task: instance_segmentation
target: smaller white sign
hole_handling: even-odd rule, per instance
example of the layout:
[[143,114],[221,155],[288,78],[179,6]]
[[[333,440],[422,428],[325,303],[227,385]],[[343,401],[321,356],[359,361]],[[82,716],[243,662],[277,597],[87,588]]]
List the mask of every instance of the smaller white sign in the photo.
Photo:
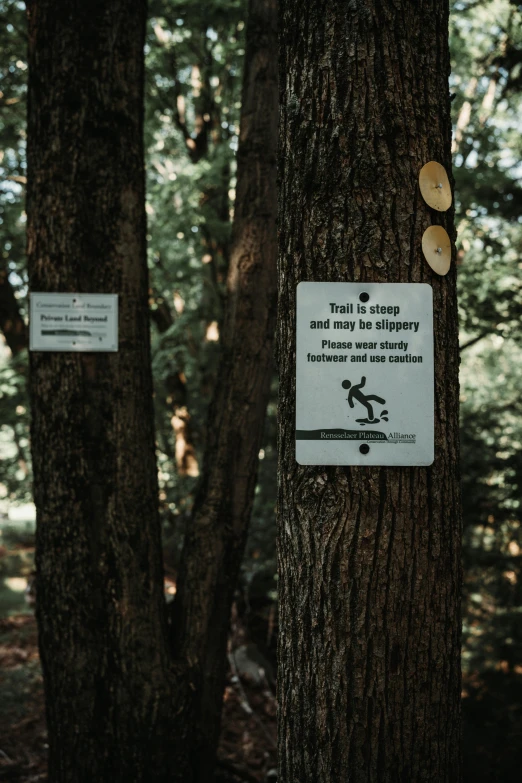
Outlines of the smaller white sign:
[[112,294],[43,293],[32,292],[30,296],[30,351],[114,352],[118,351],[118,295]]

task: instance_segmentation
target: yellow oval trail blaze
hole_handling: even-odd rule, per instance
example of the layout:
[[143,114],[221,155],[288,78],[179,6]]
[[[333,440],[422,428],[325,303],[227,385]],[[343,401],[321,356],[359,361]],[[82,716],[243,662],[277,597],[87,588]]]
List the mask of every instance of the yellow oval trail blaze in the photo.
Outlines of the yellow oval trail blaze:
[[434,272],[442,276],[447,274],[451,265],[451,241],[449,236],[443,227],[439,226],[429,226],[423,234],[422,243],[422,249],[426,260]]
[[441,164],[435,161],[430,161],[423,166],[419,174],[419,183],[421,194],[426,203],[432,208],[438,211],[444,211],[448,210],[452,203],[452,195],[451,188],[446,170]]

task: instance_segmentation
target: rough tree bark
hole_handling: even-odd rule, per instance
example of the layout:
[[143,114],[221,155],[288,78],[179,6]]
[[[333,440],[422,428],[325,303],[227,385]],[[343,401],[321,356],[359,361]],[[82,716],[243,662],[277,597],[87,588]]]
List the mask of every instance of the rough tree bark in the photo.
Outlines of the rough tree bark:
[[219,733],[219,720],[226,667],[226,643],[229,618],[254,497],[259,452],[273,366],[273,340],[276,313],[277,205],[276,175],[277,115],[277,0],[250,0],[246,36],[245,70],[238,155],[236,199],[227,287],[227,300],[222,336],[222,358],[216,390],[209,416],[208,437],[201,482],[181,562],[178,593],[175,604],[175,632],[178,654],[192,662],[200,672],[200,693],[197,698],[200,739],[195,748],[198,783],[209,781]]
[[113,354],[31,353],[32,446],[37,527],[37,616],[46,695],[50,748],[49,770],[52,783],[209,783],[213,776],[225,671],[228,620],[255,487],[256,466],[270,380],[275,309],[275,189],[277,93],[275,0],[252,0],[247,30],[246,70],[238,167],[237,201],[221,374],[214,401],[204,479],[184,555],[175,616],[169,631],[163,594],[154,443],[145,231],[142,131],[145,1],[29,1],[28,240],[30,291],[119,293],[119,351]]
[[145,231],[143,144],[143,54],[146,6],[144,0],[116,0],[85,3],[66,0],[29,1],[28,258],[31,291],[119,293],[119,351],[113,354],[31,353],[32,446],[37,527],[37,613],[50,742],[49,771],[53,783],[191,780],[183,765],[185,724],[172,719],[186,708],[188,687],[168,651],[163,592],[153,421]]
[[[421,236],[428,225],[439,222],[454,239],[453,212],[433,213],[422,200],[417,184],[419,170],[428,160],[439,160],[449,172],[451,135],[448,86],[448,3],[444,0],[360,0],[352,2],[282,0],[281,131],[279,354],[280,358],[279,571],[280,601],[279,694],[280,780],[284,783],[384,783],[457,783],[460,779],[459,697],[460,693],[460,503],[458,477],[458,357],[455,264],[446,278],[437,277],[422,259]],[[433,287],[435,346],[435,462],[430,468],[300,467],[295,463],[295,285],[302,280],[322,281],[427,282]]]

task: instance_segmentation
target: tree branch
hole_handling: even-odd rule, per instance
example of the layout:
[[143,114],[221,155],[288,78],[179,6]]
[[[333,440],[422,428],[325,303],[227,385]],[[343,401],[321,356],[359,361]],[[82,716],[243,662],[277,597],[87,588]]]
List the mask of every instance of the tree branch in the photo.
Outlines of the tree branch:
[[489,330],[485,330],[478,335],[459,346],[459,351],[461,352],[465,350],[483,339],[493,333],[491,329],[487,329]]

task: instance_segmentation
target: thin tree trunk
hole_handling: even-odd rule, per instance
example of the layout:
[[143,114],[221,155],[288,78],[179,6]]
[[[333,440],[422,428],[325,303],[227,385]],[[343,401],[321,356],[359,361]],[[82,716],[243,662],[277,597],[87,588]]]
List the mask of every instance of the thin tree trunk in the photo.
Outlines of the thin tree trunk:
[[199,670],[201,692],[197,697],[200,738],[194,751],[198,765],[196,781],[206,783],[210,780],[219,733],[221,705],[226,667],[226,645],[229,616],[245,542],[256,482],[258,457],[273,367],[272,349],[276,310],[276,241],[277,45],[277,0],[251,0],[247,24],[244,85],[238,158],[237,192],[227,289],[228,296],[222,339],[222,359],[217,386],[209,417],[208,439],[201,484],[183,554],[174,616],[177,651]]
[[[458,783],[460,779],[460,508],[458,456],[458,356],[455,263],[446,277],[436,277],[422,258],[421,239],[426,226],[439,222],[454,239],[453,212],[433,213],[423,201],[418,190],[418,173],[424,163],[435,159],[451,170],[451,128],[449,106],[448,4],[445,0],[341,2],[283,0],[281,43],[281,138],[279,354],[280,358],[279,567],[280,604],[279,691],[280,783]],[[295,285],[301,281],[428,282],[433,288],[435,363],[435,461],[431,467],[300,467],[295,462]]]
[[10,349],[13,357],[27,347],[27,331],[25,323],[21,315],[17,299],[13,288],[9,280],[7,265],[0,269],[0,329],[4,335],[6,343]]
[[[195,477],[199,476],[199,468],[194,441],[194,437],[190,414],[187,405],[187,384],[182,371],[177,370],[173,367],[171,373],[166,377],[164,384],[166,395],[166,403],[171,409],[171,415],[170,419],[175,442],[174,453],[174,459],[178,475]],[[156,308],[151,311],[151,318],[156,325],[160,334],[164,333],[174,324],[174,318],[169,304],[162,298],[156,300]]]
[[50,742],[49,770],[52,783],[189,781],[190,777],[183,761],[189,720],[186,710],[188,687],[168,653],[162,577],[153,420],[145,230],[143,149],[143,54],[146,5],[143,0],[94,1],[36,0],[29,1],[28,244],[30,290],[47,292],[118,293],[119,297],[119,349],[117,353],[31,353],[32,446],[37,527],[37,613]]

